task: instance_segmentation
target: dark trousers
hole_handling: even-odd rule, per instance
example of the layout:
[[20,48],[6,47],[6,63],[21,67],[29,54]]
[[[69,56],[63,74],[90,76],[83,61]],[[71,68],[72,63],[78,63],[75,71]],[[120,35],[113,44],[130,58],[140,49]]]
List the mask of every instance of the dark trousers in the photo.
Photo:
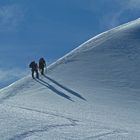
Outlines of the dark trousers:
[[34,80],[34,73],[36,73],[36,78],[39,78],[39,75],[38,70],[33,70],[32,68],[31,72],[32,70],[32,77]]
[[42,75],[44,75],[44,67],[41,67],[39,68]]

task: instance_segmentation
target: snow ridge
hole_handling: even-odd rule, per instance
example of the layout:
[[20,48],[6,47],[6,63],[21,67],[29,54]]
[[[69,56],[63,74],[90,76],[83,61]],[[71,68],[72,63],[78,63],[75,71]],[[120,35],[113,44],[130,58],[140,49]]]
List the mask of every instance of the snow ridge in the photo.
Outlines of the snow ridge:
[[140,77],[139,79],[140,71],[140,19],[138,19],[105,32],[96,36],[89,40],[48,67],[44,76],[40,76],[40,79],[33,80],[30,75],[1,90],[0,91],[0,129],[1,127],[0,136],[0,140],[20,140],[24,139],[37,140],[67,140],[65,139],[74,140],[102,140],[140,140],[140,113],[139,109],[140,105]]

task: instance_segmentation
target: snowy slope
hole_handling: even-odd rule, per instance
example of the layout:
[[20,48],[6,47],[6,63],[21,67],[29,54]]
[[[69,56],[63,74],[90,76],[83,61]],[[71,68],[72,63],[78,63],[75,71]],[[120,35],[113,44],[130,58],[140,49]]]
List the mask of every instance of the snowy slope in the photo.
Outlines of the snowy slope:
[[32,80],[30,76],[24,78],[1,90],[0,94],[0,140],[18,140],[22,139],[29,140],[94,140],[140,140],[140,113],[139,109],[140,105],[140,77],[139,79],[140,71],[140,24],[140,18],[138,20],[131,22],[101,34],[89,40],[56,62],[49,66],[46,76],[42,76],[39,80]]

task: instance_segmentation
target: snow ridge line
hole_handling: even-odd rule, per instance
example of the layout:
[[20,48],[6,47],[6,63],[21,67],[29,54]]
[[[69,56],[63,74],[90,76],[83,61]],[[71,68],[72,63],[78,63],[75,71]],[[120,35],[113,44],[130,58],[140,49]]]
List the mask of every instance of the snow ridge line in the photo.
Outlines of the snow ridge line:
[[63,118],[68,120],[72,123],[74,123],[77,124],[75,123],[80,121],[73,119],[72,119],[68,117],[61,115],[60,115],[53,113],[44,111],[36,110],[38,109],[33,109],[25,107],[14,106],[12,105],[7,105],[14,108],[17,108],[25,110],[34,112],[43,114],[50,115],[57,117]]
[[15,136],[9,139],[10,140],[21,140],[25,138],[29,137],[37,133],[39,133],[48,132],[48,131],[56,128],[69,127],[73,126],[73,127],[79,124],[76,123],[80,121],[76,120],[75,120],[71,118],[67,117],[52,113],[48,112],[41,111],[37,110],[24,107],[19,107],[17,106],[7,105],[14,108],[17,108],[33,112],[40,113],[48,115],[52,115],[53,116],[62,118],[67,120],[71,123],[61,124],[51,125],[47,125],[39,129],[35,129],[23,132],[23,133],[15,135]]
[[111,29],[98,34],[98,35],[95,36],[91,38],[74,49],[65,55],[60,58],[56,61],[49,65],[47,69],[49,70],[47,71],[50,71],[54,69],[56,67],[62,63],[66,60],[68,60],[74,58],[75,54],[76,54],[80,53],[78,52],[81,51],[81,48],[84,49],[82,51],[87,50],[83,47],[86,46],[92,46],[97,47],[99,45],[94,46],[93,43],[97,41],[101,42],[100,41],[100,38],[104,37],[102,36],[106,34],[109,36],[107,37],[112,37],[112,34],[109,34],[113,32],[114,33],[118,32],[122,30],[126,30],[127,27],[138,23],[140,22],[140,18],[139,18],[133,21],[128,22],[118,26]]
[[118,130],[113,130],[113,131],[99,134],[97,135],[86,138],[86,139],[90,139],[93,138],[91,139],[95,138],[99,138],[108,136],[118,134],[128,134],[128,132],[122,132]]
[[63,125],[58,124],[56,125],[47,125],[44,127],[40,129],[36,129],[27,131],[20,134],[16,135],[8,140],[21,140],[31,136],[35,134],[36,133],[40,133],[47,132],[51,129],[59,128],[64,127],[75,126],[75,124],[61,124]]
[[[78,125],[79,120],[72,119],[72,118],[61,115],[56,114],[51,112],[41,111],[36,109],[26,108],[28,107],[23,107],[8,105],[9,106],[15,108],[17,108],[33,112],[40,113],[48,115],[52,115],[53,116],[62,118],[67,120],[71,123],[62,124],[48,125],[47,125],[39,129],[35,129],[23,132],[23,133],[15,135],[15,136],[9,139],[10,140],[21,140],[31,136],[35,134],[40,133],[47,132],[53,129],[67,127],[73,127]],[[87,139],[91,139],[91,138],[95,139],[96,138],[100,138],[112,135],[118,134],[123,135],[123,134],[127,135],[128,133],[128,131],[124,130],[123,130],[104,128],[110,132],[101,132],[101,134],[99,134],[89,137],[85,138],[85,140]]]

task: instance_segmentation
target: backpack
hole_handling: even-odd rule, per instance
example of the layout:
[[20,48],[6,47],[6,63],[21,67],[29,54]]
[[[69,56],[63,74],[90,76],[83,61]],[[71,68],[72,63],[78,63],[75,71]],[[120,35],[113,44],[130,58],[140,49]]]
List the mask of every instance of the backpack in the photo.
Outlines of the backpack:
[[29,68],[33,68],[35,64],[35,62],[33,61],[29,64]]

